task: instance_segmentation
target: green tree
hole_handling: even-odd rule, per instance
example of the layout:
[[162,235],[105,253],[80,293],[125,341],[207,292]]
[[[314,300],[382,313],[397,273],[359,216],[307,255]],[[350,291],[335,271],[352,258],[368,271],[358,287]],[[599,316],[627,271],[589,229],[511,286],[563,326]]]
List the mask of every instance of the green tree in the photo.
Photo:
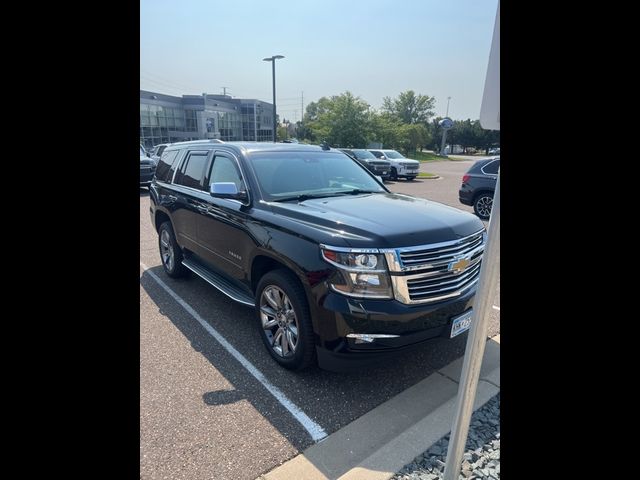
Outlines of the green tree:
[[324,96],[316,102],[312,102],[307,106],[304,118],[304,122],[311,132],[312,141],[326,141],[332,146],[365,148],[371,135],[371,115],[369,111],[370,105],[348,91],[339,95],[328,98]]
[[434,114],[435,98],[420,94],[416,95],[412,89],[399,94],[397,98],[393,99],[384,96],[382,110],[396,117],[402,122],[408,124],[417,124],[422,123],[426,126],[430,119]]
[[429,141],[430,133],[426,127],[422,124],[401,124],[398,128],[398,138],[395,147],[402,151],[405,154],[415,153],[419,147],[423,146]]
[[277,141],[281,141],[287,139],[288,137],[287,131],[287,127],[284,125],[279,125],[277,129]]
[[371,134],[370,139],[381,144],[386,148],[396,148],[399,142],[401,122],[395,117],[388,113],[375,113],[371,115]]
[[478,143],[475,145],[477,148],[485,150],[485,155],[489,155],[489,149],[496,146],[500,145],[500,130],[485,130],[481,128],[479,121],[478,120],[478,125],[481,131],[478,137]]

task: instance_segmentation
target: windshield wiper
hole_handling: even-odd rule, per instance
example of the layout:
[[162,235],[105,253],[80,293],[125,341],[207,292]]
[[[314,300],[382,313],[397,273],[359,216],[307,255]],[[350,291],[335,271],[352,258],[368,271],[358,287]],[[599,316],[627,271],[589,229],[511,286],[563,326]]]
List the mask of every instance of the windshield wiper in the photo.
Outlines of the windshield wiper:
[[280,198],[273,200],[275,202],[280,202],[293,201],[295,200],[300,202],[305,200],[330,197],[336,194],[332,192],[333,193],[317,194],[303,194],[295,196]]
[[381,191],[364,190],[355,188],[351,190],[345,191],[336,192],[336,194],[341,195],[355,195],[359,194],[376,193],[385,193]]

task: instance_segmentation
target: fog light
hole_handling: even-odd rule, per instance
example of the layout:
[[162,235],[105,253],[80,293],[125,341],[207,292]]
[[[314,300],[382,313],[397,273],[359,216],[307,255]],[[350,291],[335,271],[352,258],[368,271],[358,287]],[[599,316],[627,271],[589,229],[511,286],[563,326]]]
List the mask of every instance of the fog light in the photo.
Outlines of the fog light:
[[377,339],[382,338],[398,338],[400,335],[386,334],[360,334],[352,333],[347,335],[347,338],[354,338],[356,344],[363,343],[371,343]]

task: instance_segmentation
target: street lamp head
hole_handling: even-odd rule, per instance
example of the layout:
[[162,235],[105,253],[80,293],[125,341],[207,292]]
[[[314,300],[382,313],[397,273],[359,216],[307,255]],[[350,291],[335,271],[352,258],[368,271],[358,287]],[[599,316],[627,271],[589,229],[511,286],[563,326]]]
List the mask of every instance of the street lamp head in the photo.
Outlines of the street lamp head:
[[280,55],[275,55],[275,56],[264,58],[263,57],[263,61],[273,61],[277,59],[280,59],[285,58],[284,56]]

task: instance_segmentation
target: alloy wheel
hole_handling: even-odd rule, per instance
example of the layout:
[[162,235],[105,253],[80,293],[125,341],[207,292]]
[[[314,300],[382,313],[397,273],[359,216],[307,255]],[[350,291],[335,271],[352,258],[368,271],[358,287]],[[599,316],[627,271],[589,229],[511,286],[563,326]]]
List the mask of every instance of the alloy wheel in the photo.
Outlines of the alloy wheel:
[[477,200],[477,210],[480,215],[487,218],[490,216],[492,207],[493,199],[489,196],[484,196]]
[[260,315],[262,326],[273,351],[278,355],[282,357],[290,357],[294,355],[298,344],[298,320],[292,304],[289,298],[282,289],[274,285],[268,285],[263,291],[260,300]]
[[166,229],[161,232],[160,243],[162,262],[169,271],[173,271],[175,261],[175,257],[173,248],[170,237],[169,233]]

